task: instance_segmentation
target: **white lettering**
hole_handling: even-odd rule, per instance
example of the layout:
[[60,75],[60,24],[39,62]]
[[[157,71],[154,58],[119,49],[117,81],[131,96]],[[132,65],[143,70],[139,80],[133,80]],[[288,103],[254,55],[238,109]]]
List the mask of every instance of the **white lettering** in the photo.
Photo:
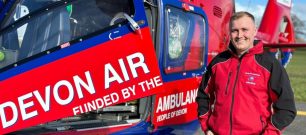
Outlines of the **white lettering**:
[[[55,102],[61,105],[66,105],[72,102],[75,95],[78,95],[79,99],[84,97],[82,89],[86,90],[90,94],[95,94],[95,89],[89,71],[86,71],[85,74],[86,80],[82,80],[79,76],[76,75],[72,77],[74,82],[70,82],[66,80],[59,81],[55,84],[53,88],[49,85],[45,86],[45,91],[34,90],[33,92],[27,93],[18,97],[17,100],[18,103],[11,102],[11,101],[0,104],[0,115],[3,128],[6,128],[15,124],[19,118],[19,116],[21,120],[26,120],[38,115],[39,115],[39,110],[36,110],[40,104],[44,112],[50,111],[51,100],[54,98]],[[95,103],[87,104],[84,108],[78,107],[73,108],[74,114],[78,113],[96,109],[100,107],[100,108],[104,106],[104,102],[101,100],[96,100]],[[106,103],[114,102],[118,102],[120,96],[112,94],[108,97],[112,100]],[[73,83],[76,89],[74,91]],[[37,105],[35,105],[36,101],[37,99]],[[26,110],[30,108],[32,110]],[[53,98],[51,99],[51,95]],[[17,114],[21,114],[20,116]]]
[[146,90],[149,90],[158,86],[160,86],[164,83],[161,82],[160,76],[157,76],[148,80],[143,81],[138,83],[138,85],[140,85],[144,93]]
[[24,103],[24,99],[25,100],[32,97],[34,95],[31,93],[27,93],[29,94],[26,94],[22,96],[18,97],[18,101],[20,108],[21,115],[23,120],[25,120],[35,116],[38,114],[36,110],[29,113],[26,113],[26,109],[34,105],[34,103],[35,102],[31,101],[27,103]]
[[134,85],[131,87],[125,88],[121,90],[124,100],[125,99],[129,98],[131,96],[130,92],[133,94],[131,95],[136,95],[135,90],[135,85]]
[[[111,82],[116,81],[120,84],[120,83],[124,82],[123,81],[118,74],[114,69],[110,63],[109,63],[105,65],[105,89],[107,89],[111,86],[109,86]],[[110,72],[112,73],[113,77],[110,77]]]
[[51,90],[50,86],[46,86],[45,91],[45,100],[43,100],[39,92],[37,91],[39,90],[36,90],[33,92],[35,97],[36,97],[38,101],[44,110],[46,112],[50,110],[50,88]]
[[88,84],[87,84],[78,76],[77,75],[73,76],[74,81],[78,95],[78,96],[80,99],[83,98],[83,93],[81,89],[81,84],[90,94],[94,94],[95,92],[95,90],[92,79],[91,78],[89,71],[86,71],[85,73],[86,79]]
[[[63,80],[58,82],[57,82],[54,87],[53,90],[53,94],[56,101],[58,103],[61,105],[66,105],[70,103],[72,101],[74,94],[73,88],[70,82],[65,80]],[[69,94],[67,98],[65,99],[61,99],[61,97],[59,95],[59,88],[62,86],[64,86],[68,88],[68,94]]]
[[91,101],[93,102],[89,102],[87,103],[88,109],[88,111],[92,111],[97,109],[95,102],[96,101]]
[[119,59],[119,64],[121,69],[124,76],[125,81],[128,81],[129,79],[129,78],[126,67],[125,66],[123,59]]
[[178,94],[174,94],[170,95],[170,109],[173,109],[175,107],[175,103],[178,99]]
[[74,115],[76,115],[80,113],[80,110],[78,109],[82,109],[78,106],[76,107],[74,107],[73,110]]
[[[144,72],[144,73],[148,73],[151,71],[149,71],[147,66],[144,62],[144,55],[143,57],[142,53],[134,53],[134,54],[127,56],[127,60],[133,76],[134,78],[138,77],[138,75],[136,71],[136,68],[141,67],[142,67],[142,68]],[[134,64],[133,59],[134,59],[137,58],[139,59],[139,62],[135,63]]]
[[126,99],[130,97],[130,92],[129,94],[128,88],[125,88],[121,90],[123,98]]
[[159,116],[157,116],[157,122],[158,122],[171,118],[171,113],[166,113],[168,114],[163,114]]
[[166,111],[172,109],[177,108],[190,104],[194,103],[197,95],[197,89],[193,89],[195,90],[191,90],[184,92],[183,92],[172,94],[166,96],[160,97],[158,99],[158,103],[157,107],[156,112],[157,113],[164,111]]
[[112,93],[110,94],[112,102],[113,103],[115,103],[119,101],[119,95],[116,93]]
[[105,107],[109,105],[117,103],[119,100],[119,95],[116,93],[111,93],[111,94],[103,96],[102,98],[99,98],[86,103],[85,104],[74,107],[73,110],[74,115],[80,114],[95,110]]
[[159,111],[163,111],[163,106],[162,102],[163,104],[162,99],[163,98],[159,98],[158,101],[158,105],[156,111],[157,114]]
[[[2,104],[0,104],[0,115],[3,128],[6,128],[16,123],[18,116],[18,111],[16,106],[13,102],[9,101],[10,102],[6,102]],[[7,120],[7,117],[5,113],[6,111],[3,110],[8,107],[11,108],[13,113],[12,114],[12,118],[9,120]]]
[[158,76],[154,77],[155,86],[157,87],[163,85],[162,81],[160,77],[161,76]]
[[163,99],[163,104],[162,111],[167,110],[171,109],[170,108],[170,99],[171,95],[167,95],[169,96],[164,96]]
[[107,95],[103,97],[104,101],[106,106],[110,106],[108,105],[112,104],[112,102],[110,96],[111,95]]
[[[143,54],[138,52],[130,55],[126,57],[128,64],[132,74],[133,78],[137,78],[138,76],[138,74],[136,70],[137,68],[141,68],[145,74],[150,72],[145,62],[144,63],[144,58]],[[105,79],[104,86],[105,84],[105,89],[107,89],[110,87],[110,83],[114,82],[123,83],[123,79],[119,76],[118,72],[115,70],[111,64],[112,63],[107,63],[109,64],[105,64],[104,69],[105,74],[104,79]],[[126,81],[130,80],[130,78],[128,74],[127,69],[122,58],[121,57],[118,61],[121,71],[123,75],[124,81]],[[135,59],[139,61],[135,63]]]

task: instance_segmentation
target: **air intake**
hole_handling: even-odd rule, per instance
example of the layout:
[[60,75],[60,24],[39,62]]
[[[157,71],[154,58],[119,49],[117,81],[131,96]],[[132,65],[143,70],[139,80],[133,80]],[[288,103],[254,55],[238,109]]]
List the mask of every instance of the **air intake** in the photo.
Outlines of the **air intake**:
[[222,16],[222,11],[220,7],[214,6],[213,9],[213,14],[217,17],[221,18]]

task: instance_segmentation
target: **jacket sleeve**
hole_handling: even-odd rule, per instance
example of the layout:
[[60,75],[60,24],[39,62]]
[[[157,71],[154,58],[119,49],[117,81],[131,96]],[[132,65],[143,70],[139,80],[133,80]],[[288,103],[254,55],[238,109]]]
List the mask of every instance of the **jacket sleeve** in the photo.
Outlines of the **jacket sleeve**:
[[290,124],[294,119],[296,115],[296,110],[294,98],[294,95],[291,87],[289,78],[284,68],[279,64],[277,60],[274,60],[273,65],[272,63],[270,82],[270,96],[272,100],[273,104],[272,105],[273,113],[271,117],[265,132],[270,132],[274,131],[274,133],[279,134],[280,134],[281,129],[282,130]]
[[213,89],[211,83],[212,85],[212,81],[211,76],[212,72],[210,66],[208,66],[207,70],[203,76],[202,79],[200,86],[199,86],[196,100],[198,107],[198,115],[199,121],[201,125],[201,127],[203,131],[207,131],[208,130],[208,126],[207,125],[208,119],[210,115],[210,103],[213,103],[214,98],[210,98],[210,96],[209,94],[212,90]]

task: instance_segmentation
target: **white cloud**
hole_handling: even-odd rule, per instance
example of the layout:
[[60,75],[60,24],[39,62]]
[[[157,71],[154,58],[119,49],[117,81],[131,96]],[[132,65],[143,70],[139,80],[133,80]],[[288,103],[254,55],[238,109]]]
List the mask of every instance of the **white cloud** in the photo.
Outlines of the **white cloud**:
[[[306,10],[305,6],[306,8],[306,3],[300,3],[296,4],[293,4],[292,10],[291,13],[296,15],[299,19],[303,21],[305,26],[306,26],[306,19],[305,12],[306,14]],[[306,34],[306,27],[302,28],[304,29],[299,29],[305,32]]]
[[293,14],[297,15],[297,17],[300,17],[298,18],[304,21],[306,21],[306,15],[305,17],[306,10],[305,6],[306,8],[306,3],[300,3],[298,4],[293,4],[292,11]]
[[237,12],[240,11],[245,11],[249,12],[254,15],[256,22],[257,27],[260,24],[262,17],[264,13],[265,7],[262,5],[255,5],[255,9],[254,7],[250,8],[246,6],[241,5],[240,3],[236,3],[235,6],[236,6],[236,10]]
[[239,3],[235,3],[235,6],[236,12],[241,11],[246,11],[248,9],[244,6],[243,6]]

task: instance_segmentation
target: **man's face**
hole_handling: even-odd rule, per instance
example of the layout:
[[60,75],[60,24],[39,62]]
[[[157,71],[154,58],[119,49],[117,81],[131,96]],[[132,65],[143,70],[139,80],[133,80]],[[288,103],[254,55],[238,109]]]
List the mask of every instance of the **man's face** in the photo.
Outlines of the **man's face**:
[[256,34],[257,30],[255,25],[251,18],[247,16],[244,16],[236,20],[234,20],[231,24],[231,28],[230,26],[231,32],[231,41],[234,46],[235,47],[237,52],[239,55],[243,52],[253,47],[254,38]]

